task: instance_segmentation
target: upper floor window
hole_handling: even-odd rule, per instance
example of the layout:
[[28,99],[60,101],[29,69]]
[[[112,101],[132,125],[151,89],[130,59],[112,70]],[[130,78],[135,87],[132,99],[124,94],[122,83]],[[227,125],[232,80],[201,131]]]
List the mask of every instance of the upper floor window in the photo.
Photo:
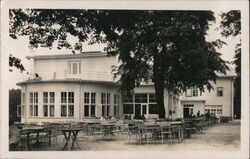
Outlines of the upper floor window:
[[81,74],[81,62],[79,61],[69,61],[68,64],[68,73],[71,75],[77,75]]
[[196,87],[192,89],[192,93],[193,97],[197,97],[198,95],[198,87],[197,89]]
[[217,96],[223,96],[223,87],[217,87]]
[[[198,97],[199,95],[199,89],[197,87],[193,87],[193,88],[186,90],[186,97]],[[200,90],[200,95],[202,95],[201,91]]]

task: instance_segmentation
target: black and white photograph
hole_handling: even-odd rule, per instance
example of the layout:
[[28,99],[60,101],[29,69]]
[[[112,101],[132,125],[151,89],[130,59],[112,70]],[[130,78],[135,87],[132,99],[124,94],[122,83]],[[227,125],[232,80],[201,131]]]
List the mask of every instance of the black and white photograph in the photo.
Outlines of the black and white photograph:
[[134,1],[92,1],[33,1],[26,0],[22,2],[13,0],[2,1],[1,18],[1,136],[3,143],[0,148],[4,158],[73,158],[200,158],[210,158],[214,154],[219,158],[249,158],[249,22],[249,1],[234,1],[230,3],[222,1],[203,2],[193,1]]

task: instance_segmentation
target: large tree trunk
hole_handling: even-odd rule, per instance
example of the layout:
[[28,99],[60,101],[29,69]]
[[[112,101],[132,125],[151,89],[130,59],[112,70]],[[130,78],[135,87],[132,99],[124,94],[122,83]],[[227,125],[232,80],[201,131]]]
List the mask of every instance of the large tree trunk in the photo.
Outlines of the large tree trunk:
[[160,58],[159,58],[156,56],[158,55],[154,56],[154,60],[153,73],[155,92],[156,100],[158,108],[158,112],[159,118],[165,118],[165,114],[164,97],[164,76],[161,67],[161,63]]

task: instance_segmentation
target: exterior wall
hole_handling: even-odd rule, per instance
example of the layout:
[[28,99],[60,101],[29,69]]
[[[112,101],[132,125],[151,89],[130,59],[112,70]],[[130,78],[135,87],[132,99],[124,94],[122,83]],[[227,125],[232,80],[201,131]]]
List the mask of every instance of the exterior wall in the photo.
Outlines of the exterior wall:
[[[182,104],[182,105],[187,103],[197,105],[197,101],[205,101],[204,106],[209,105],[221,105],[222,107],[222,116],[229,116],[233,117],[233,101],[234,93],[233,82],[233,78],[221,77],[217,79],[216,84],[212,82],[211,83],[214,89],[215,90],[210,90],[210,92],[207,90],[206,89],[204,93],[203,91],[201,97],[199,92],[198,95],[199,93],[198,97],[186,97],[185,93],[182,95],[181,100],[183,101]],[[217,87],[223,87],[223,96],[217,96]],[[197,112],[198,108],[195,108],[194,111],[195,115]]]
[[[196,115],[197,115],[198,111],[200,111],[200,114],[205,114],[205,109],[204,105],[205,101],[182,101],[181,103],[182,109],[184,106],[185,105],[193,105],[194,106],[193,109],[193,114]],[[182,116],[180,117],[183,117],[183,109],[182,110]]]
[[[94,80],[109,81],[113,81],[113,77],[111,73],[111,67],[117,63],[117,61],[116,57],[96,56],[92,57],[78,58],[56,59],[35,59],[34,62],[34,73],[37,73],[42,79],[43,80],[60,79],[79,78],[86,80]],[[68,61],[79,61],[81,64],[81,74],[72,76],[73,75],[69,75],[68,65]]]

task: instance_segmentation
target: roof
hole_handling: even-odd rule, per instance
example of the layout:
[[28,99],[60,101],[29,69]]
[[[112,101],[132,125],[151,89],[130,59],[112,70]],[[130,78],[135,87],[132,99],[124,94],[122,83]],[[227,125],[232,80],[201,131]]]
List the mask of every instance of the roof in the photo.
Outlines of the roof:
[[235,78],[237,75],[235,71],[235,68],[231,67],[228,68],[230,69],[226,71],[226,74],[218,73],[217,72],[218,77],[224,78],[222,77],[229,78]]
[[36,83],[89,83],[100,84],[115,85],[119,85],[119,83],[117,82],[108,81],[104,81],[88,80],[75,79],[73,80],[29,80],[17,83],[18,86],[23,86],[21,85]]
[[90,52],[83,52],[80,54],[56,54],[42,55],[28,56],[26,57],[27,59],[32,58],[36,60],[39,59],[39,60],[48,59],[59,59],[72,58],[87,57],[106,57],[107,55],[107,53],[99,51],[94,51]]

